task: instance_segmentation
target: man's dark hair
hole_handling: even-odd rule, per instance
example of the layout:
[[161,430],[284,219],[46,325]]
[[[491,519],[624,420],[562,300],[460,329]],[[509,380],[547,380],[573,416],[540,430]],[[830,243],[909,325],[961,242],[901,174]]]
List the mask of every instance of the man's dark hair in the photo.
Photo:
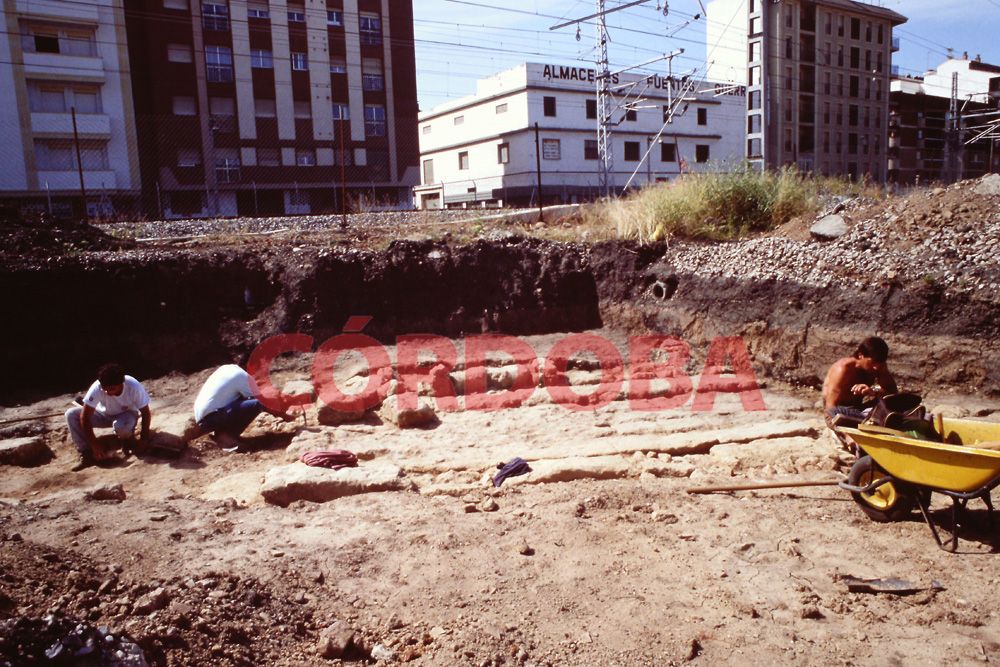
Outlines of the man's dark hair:
[[865,339],[860,343],[855,353],[855,357],[867,357],[879,363],[884,363],[887,359],[889,351],[888,345],[882,338],[873,336]]
[[102,366],[98,369],[97,378],[102,387],[112,387],[123,383],[125,375],[123,368],[118,363],[109,363]]

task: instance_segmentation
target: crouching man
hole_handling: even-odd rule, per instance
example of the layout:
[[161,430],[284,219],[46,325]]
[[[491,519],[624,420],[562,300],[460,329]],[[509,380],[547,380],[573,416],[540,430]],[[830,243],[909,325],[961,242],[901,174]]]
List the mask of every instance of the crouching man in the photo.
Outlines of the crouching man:
[[244,444],[238,437],[263,410],[287,421],[293,418],[286,413],[269,410],[257,397],[261,394],[252,376],[235,364],[223,365],[212,373],[200,390],[194,402],[194,418],[197,426],[196,433],[188,433],[189,436],[212,431],[214,440],[227,451],[237,451]]
[[[73,470],[77,471],[112,458],[112,454],[103,447],[95,435],[94,428],[113,428],[126,455],[139,448],[149,437],[151,420],[150,399],[143,385],[133,377],[125,374],[121,366],[111,363],[103,366],[98,370],[97,379],[84,395],[82,407],[75,407],[65,412],[71,438],[80,455],[80,460]],[[135,428],[141,417],[139,443],[136,442]]]

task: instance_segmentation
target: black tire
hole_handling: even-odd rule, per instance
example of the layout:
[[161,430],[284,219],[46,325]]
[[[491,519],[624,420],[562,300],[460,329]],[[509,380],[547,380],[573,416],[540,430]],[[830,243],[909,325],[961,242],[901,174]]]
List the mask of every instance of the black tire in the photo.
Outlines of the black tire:
[[[917,502],[912,490],[899,482],[889,482],[879,487],[869,494],[852,493],[854,500],[874,522],[890,522],[902,520],[908,516]],[[854,486],[863,487],[883,477],[885,473],[867,455],[858,459],[852,467],[848,476],[848,483]]]

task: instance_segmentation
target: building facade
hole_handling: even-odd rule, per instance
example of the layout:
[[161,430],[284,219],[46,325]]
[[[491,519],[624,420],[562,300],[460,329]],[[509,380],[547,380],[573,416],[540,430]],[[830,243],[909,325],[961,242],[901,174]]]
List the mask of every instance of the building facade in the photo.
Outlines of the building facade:
[[[601,197],[597,137],[596,71],[585,67],[527,63],[478,82],[476,94],[440,106],[420,115],[421,184],[413,190],[419,208],[537,204],[573,202]],[[739,87],[700,86],[676,110],[671,124],[664,124],[681,83],[664,77],[623,74],[612,77],[612,84],[620,91],[630,90],[635,103],[616,112],[612,132],[613,169],[609,179],[618,193],[631,181],[630,188],[670,179],[682,173],[727,170],[742,163],[744,91]]]
[[418,179],[417,105],[411,0],[130,0],[126,14],[143,181],[143,207],[164,217],[303,214],[342,211],[345,207],[410,205],[411,189]]
[[[993,138],[984,138],[970,143],[990,122],[999,122],[998,101],[990,97],[990,85],[1000,88],[1000,67],[966,58],[952,58],[920,77],[896,77],[891,82],[889,128],[888,177],[889,182],[907,185],[938,181],[947,182],[980,177],[987,173],[1000,171],[1000,153]],[[955,114],[951,113],[953,82],[956,95]]]
[[122,0],[99,0],[72,2],[53,0],[4,0],[5,31],[0,31],[0,84],[0,142],[3,149],[4,168],[0,172],[0,200],[25,211],[48,212],[60,216],[83,215],[84,200],[90,216],[106,214],[116,208],[132,208],[138,198],[140,178],[128,56],[126,46]]
[[709,78],[747,85],[747,158],[761,169],[795,165],[802,171],[871,179],[882,183],[886,178],[889,88],[892,54],[899,47],[892,35],[893,28],[907,21],[902,15],[884,8],[851,0],[714,0],[707,6],[708,46],[712,53]]

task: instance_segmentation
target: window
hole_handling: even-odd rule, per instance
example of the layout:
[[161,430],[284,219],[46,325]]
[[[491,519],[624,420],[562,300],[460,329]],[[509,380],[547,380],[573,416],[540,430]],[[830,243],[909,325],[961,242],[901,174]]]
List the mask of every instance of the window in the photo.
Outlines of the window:
[[761,66],[753,66],[749,68],[749,86],[761,86],[761,76],[762,70]]
[[884,34],[883,29],[884,25],[880,24],[877,30],[877,40],[878,44],[884,44]]
[[761,34],[762,30],[762,19],[759,17],[754,17],[750,19],[750,28],[749,28],[751,36],[755,36]]
[[850,105],[848,114],[849,122],[848,120],[850,126],[854,127],[858,126],[859,122],[859,109],[857,105]]
[[696,163],[707,163],[710,158],[710,147],[707,145],[696,145]]
[[330,64],[330,72],[333,74],[345,74],[347,71],[346,59],[342,57],[331,57]]
[[760,60],[761,46],[761,42],[757,41],[749,44],[749,52],[748,57],[750,62],[755,62]]
[[627,121],[633,122],[637,120],[637,111],[634,109],[626,109],[624,116],[624,120]]
[[855,98],[859,97],[859,77],[855,76],[851,76],[849,82],[849,95]]
[[[69,140],[46,140],[36,139],[34,143],[36,162],[36,166],[39,171],[70,171],[77,170],[76,148],[73,142]],[[110,169],[106,143],[97,141],[80,141],[80,164],[84,170],[101,171]]]
[[850,52],[850,67],[854,69],[860,68],[860,49],[857,47],[851,47]]
[[747,147],[747,156],[752,158],[756,158],[761,157],[762,145],[762,140],[757,138],[748,140]]
[[29,107],[32,112],[51,113],[69,113],[74,107],[78,114],[102,114],[100,88],[83,85],[76,85],[57,83],[29,82],[28,90],[29,100]]
[[432,126],[430,125],[426,125],[422,127],[422,134],[427,135],[431,134],[432,130]]
[[544,116],[548,117],[552,117],[556,116],[556,98],[553,96],[543,96],[543,110]]
[[240,160],[236,149],[216,149],[215,168],[216,178],[219,183],[237,183],[240,179]]
[[362,73],[362,86],[363,90],[373,92],[383,91],[385,87],[383,74],[379,73]]
[[254,103],[256,117],[265,118],[272,118],[276,117],[276,103],[274,99],[255,98]]
[[707,108],[697,108],[697,124],[701,126],[707,125]]
[[362,45],[380,45],[382,41],[382,26],[380,17],[372,14],[361,14],[359,17],[359,22],[360,40]]
[[497,146],[498,164],[508,164],[510,159],[509,148],[509,143],[502,143]]
[[291,52],[291,69],[294,71],[308,71],[308,61],[307,54],[303,52]]
[[851,18],[850,28],[850,35],[852,39],[856,40],[860,39],[860,31],[861,23],[859,18]]
[[295,100],[293,106],[294,117],[297,119],[311,119],[311,103],[308,101]]
[[279,148],[257,148],[257,162],[258,166],[272,167],[281,166],[281,152]]
[[597,119],[597,101],[594,99],[587,99],[585,105],[586,103],[586,119]]
[[191,48],[188,44],[168,44],[167,49],[167,58],[169,62],[182,63],[191,63],[193,59]]
[[186,11],[189,9],[187,0],[163,0],[163,7],[167,9],[183,10]]
[[99,114],[103,112],[101,102],[100,89],[96,88],[88,88],[74,87],[67,90],[69,95],[71,108],[75,108],[76,112],[80,114]]
[[749,134],[756,134],[762,132],[762,119],[761,115],[757,114],[752,114],[748,116],[748,128],[747,130]]
[[349,105],[346,103],[333,103],[332,108],[332,116],[334,121],[346,121],[350,119]]
[[229,13],[227,4],[213,3],[202,3],[202,17],[203,29],[211,31],[229,31]]
[[599,149],[597,140],[584,140],[584,160],[599,160]]
[[640,146],[639,142],[629,141],[624,141],[624,157],[625,161],[633,161],[631,162],[639,161],[640,157]]
[[457,126],[464,124],[464,116],[457,116],[453,118],[453,123],[456,127]]
[[199,166],[201,162],[201,152],[197,149],[182,149],[184,148],[178,150],[177,159],[177,166],[181,168],[190,168]]
[[386,118],[385,107],[381,105],[365,105],[365,135],[368,137],[380,137],[386,135]]
[[23,49],[27,52],[61,54],[90,57],[97,56],[95,38],[93,30],[87,30],[41,26],[30,26],[30,33],[22,38]]
[[327,25],[331,27],[343,27],[343,11],[327,10]]
[[56,54],[60,53],[59,36],[55,33],[46,33],[36,32],[33,36],[33,51],[37,53],[51,53]]
[[255,19],[270,20],[270,14],[269,9],[265,6],[252,6],[248,5],[248,18]]
[[178,96],[172,98],[172,109],[174,115],[192,116],[196,115],[197,111],[196,103],[194,97],[182,97]]
[[316,155],[314,149],[296,149],[296,166],[316,166]]
[[752,110],[761,109],[761,91],[750,91],[748,94],[748,109]]
[[672,143],[660,143],[661,161],[665,163],[672,163],[677,161],[676,156],[676,144]]
[[56,113],[64,113],[68,111],[65,90],[62,86],[48,85],[34,83],[29,86],[29,103],[31,112]]
[[208,82],[223,82],[225,83],[233,81],[232,55],[231,49],[227,47],[210,45],[206,45],[205,50],[207,77]]
[[458,170],[468,170],[470,167],[469,159],[469,155],[468,151],[463,151],[458,153]]
[[504,103],[496,105],[495,110],[495,114],[502,114],[508,111],[508,103]]
[[217,133],[230,134],[236,132],[235,111],[235,102],[233,98],[217,97],[211,97],[209,100],[210,126],[213,131]]
[[255,69],[273,69],[273,56],[271,50],[257,49],[251,49],[250,53],[251,67]]
[[545,160],[561,160],[561,141],[558,139],[542,139],[542,158]]
[[287,14],[287,18],[289,23],[306,23],[306,18],[304,10],[300,9],[296,9],[294,10],[288,10]]
[[865,41],[870,42],[872,41],[872,23],[869,21],[866,22],[865,37]]
[[428,159],[423,161],[422,167],[423,171],[423,184],[430,184],[434,182],[434,176],[433,159]]

